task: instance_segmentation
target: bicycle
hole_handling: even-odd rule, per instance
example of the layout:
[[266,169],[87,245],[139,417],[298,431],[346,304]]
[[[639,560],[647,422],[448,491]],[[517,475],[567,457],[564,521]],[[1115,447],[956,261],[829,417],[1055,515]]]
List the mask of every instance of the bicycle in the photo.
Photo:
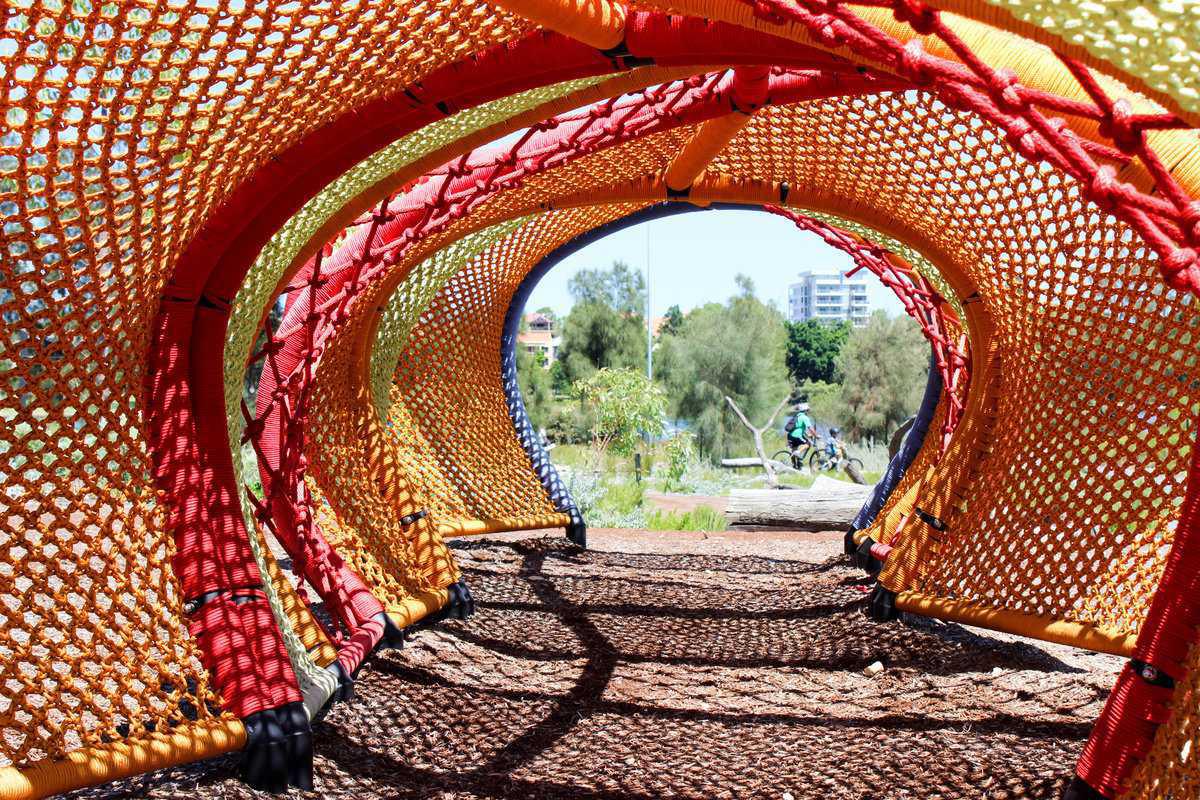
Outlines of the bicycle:
[[813,442],[805,440],[795,449],[785,449],[778,451],[771,456],[772,461],[788,464],[797,471],[804,471],[809,462],[817,449]]
[[834,440],[835,452],[831,453],[828,447],[824,446],[814,449],[809,458],[809,467],[812,473],[844,471],[855,484],[866,484],[863,474],[864,465],[860,459],[849,456],[843,443],[838,440]]

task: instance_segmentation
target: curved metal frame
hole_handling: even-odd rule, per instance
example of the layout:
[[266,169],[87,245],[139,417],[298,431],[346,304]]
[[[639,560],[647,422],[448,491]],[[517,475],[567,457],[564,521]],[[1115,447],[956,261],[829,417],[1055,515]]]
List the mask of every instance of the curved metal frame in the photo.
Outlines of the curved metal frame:
[[[568,488],[562,480],[529,417],[518,380],[517,359],[517,339],[523,311],[533,291],[550,270],[567,258],[591,244],[631,226],[686,213],[719,210],[762,211],[760,206],[735,203],[714,203],[704,207],[683,203],[667,201],[657,203],[592,229],[574,238],[545,257],[526,275],[511,298],[505,317],[501,343],[501,381],[508,409],[517,437],[530,459],[531,466],[558,511],[570,516],[571,522],[567,529],[567,538],[581,546],[586,546],[586,523]],[[847,553],[851,552],[852,534],[870,524],[900,481],[922,447],[944,388],[935,356],[931,356],[929,379],[912,429],[876,487],[856,517],[847,536]]]
[[873,523],[886,502],[905,475],[923,445],[944,389],[942,376],[937,368],[936,355],[931,355],[929,375],[923,397],[912,426],[903,439],[901,446],[889,462],[887,469],[862,508],[852,522],[845,539],[845,552],[853,555],[859,548],[853,538],[855,533],[868,527]]

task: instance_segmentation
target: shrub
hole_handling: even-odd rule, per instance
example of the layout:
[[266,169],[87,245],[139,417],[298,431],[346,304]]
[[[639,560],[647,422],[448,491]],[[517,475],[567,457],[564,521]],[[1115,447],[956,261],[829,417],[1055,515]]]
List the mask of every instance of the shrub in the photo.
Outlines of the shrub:
[[696,462],[697,458],[694,434],[681,430],[665,443],[665,450],[667,464],[665,472],[666,484],[668,490],[680,482],[690,465]]
[[709,506],[700,506],[694,510],[686,512],[668,512],[658,511],[652,512],[646,516],[646,527],[651,530],[672,531],[718,532],[727,530],[728,525],[725,516],[720,512]]

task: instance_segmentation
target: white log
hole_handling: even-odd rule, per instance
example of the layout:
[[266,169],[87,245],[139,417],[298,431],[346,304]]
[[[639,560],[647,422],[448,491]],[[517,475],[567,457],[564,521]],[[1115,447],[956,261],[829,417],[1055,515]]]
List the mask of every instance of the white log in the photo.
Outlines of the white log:
[[811,485],[808,489],[809,492],[836,492],[846,490],[852,491],[856,490],[860,491],[865,488],[871,488],[853,482],[831,477],[824,474],[818,474]]
[[[735,468],[758,467],[762,467],[762,459],[755,457],[743,457],[739,458],[734,458],[722,459],[721,466],[727,468]],[[786,464],[777,460],[769,459],[770,463],[776,471],[800,472],[793,468],[790,464]]]
[[867,499],[872,487],[846,484],[846,488],[806,490],[736,490],[730,493],[726,513],[727,520],[732,524],[749,525],[778,526],[801,530],[842,530],[848,527]]

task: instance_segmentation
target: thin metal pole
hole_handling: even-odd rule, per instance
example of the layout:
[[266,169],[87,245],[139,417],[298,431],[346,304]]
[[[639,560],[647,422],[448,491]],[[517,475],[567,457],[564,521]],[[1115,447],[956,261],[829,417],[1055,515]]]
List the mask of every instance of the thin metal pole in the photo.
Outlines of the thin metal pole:
[[652,329],[650,267],[650,222],[644,223],[645,229],[646,265],[645,267],[646,304],[647,363],[647,379],[653,381],[653,361],[652,352],[653,344]]

